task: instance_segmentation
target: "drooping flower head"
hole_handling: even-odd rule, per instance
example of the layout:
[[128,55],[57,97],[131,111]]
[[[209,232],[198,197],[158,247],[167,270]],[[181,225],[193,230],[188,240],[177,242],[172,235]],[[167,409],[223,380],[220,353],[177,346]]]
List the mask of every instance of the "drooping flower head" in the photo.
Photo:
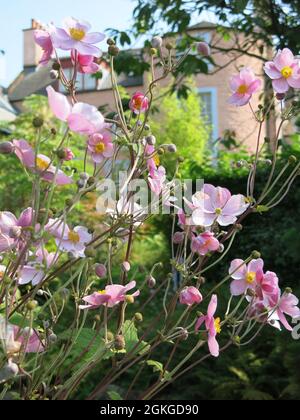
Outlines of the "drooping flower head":
[[230,87],[233,93],[229,100],[229,104],[230,103],[237,106],[243,106],[249,103],[251,99],[253,94],[257,92],[261,87],[262,83],[260,79],[257,78],[252,70],[248,68],[243,68],[238,75],[233,76],[230,81]]
[[36,30],[34,33],[34,37],[36,44],[38,44],[42,49],[43,50],[43,54],[41,58],[40,63],[42,66],[46,66],[51,59],[54,51],[53,45],[50,34],[47,31],[43,30]]
[[219,345],[216,339],[217,335],[221,333],[221,322],[220,318],[214,318],[216,312],[218,303],[218,299],[216,295],[213,295],[210,302],[206,316],[200,316],[196,324],[195,329],[197,332],[205,322],[206,329],[208,333],[208,344],[210,352],[213,357],[219,357]]
[[62,170],[58,170],[51,162],[50,158],[42,154],[38,154],[36,159],[34,150],[29,144],[26,140],[14,140],[13,142],[15,149],[15,153],[23,165],[33,173],[39,173],[41,177],[44,181],[51,182],[55,181],[56,185],[65,185],[70,184],[73,182],[71,178],[66,175]]
[[279,50],[276,56],[273,61],[267,62],[264,67],[265,72],[272,80],[273,87],[276,93],[281,94],[288,92],[289,88],[293,88],[300,89],[300,60],[294,57],[292,51],[287,48],[283,49],[284,50]]
[[95,61],[95,57],[91,55],[83,55],[78,53],[74,50],[73,49],[71,53],[71,57],[73,65],[77,64],[77,68],[80,73],[85,74],[94,74],[100,71],[100,67]]
[[50,253],[44,248],[39,248],[36,252],[35,256],[28,262],[24,265],[20,272],[19,277],[18,283],[21,285],[29,284],[30,283],[34,286],[42,282],[45,277],[46,270],[50,268],[54,264],[57,257],[56,253]]
[[207,227],[212,226],[215,222],[222,226],[228,226],[235,223],[237,220],[238,216],[242,215],[247,209],[249,205],[243,195],[231,195],[230,191],[224,188],[218,187],[217,188],[209,184],[204,184],[202,191],[197,193],[193,196],[192,210],[193,208],[192,218],[193,224],[197,226],[203,226]]
[[143,93],[139,92],[136,92],[131,99],[129,106],[131,111],[137,115],[138,115],[145,112],[149,109],[149,99]]
[[199,255],[204,256],[211,252],[213,252],[219,250],[220,246],[220,242],[218,240],[212,232],[207,231],[197,236],[192,238],[191,248],[194,253],[198,253]]
[[92,158],[95,163],[101,163],[105,159],[111,158],[114,153],[114,146],[112,142],[111,137],[108,132],[105,131],[101,133],[96,133],[90,136],[88,142],[88,152]]
[[106,127],[105,121],[103,116],[96,107],[83,103],[77,103],[72,107],[65,95],[57,92],[50,86],[47,89],[49,105],[54,115],[60,120],[68,123],[70,129],[73,131],[82,135],[90,136],[96,133],[102,132]]
[[101,55],[100,49],[94,45],[104,40],[105,39],[105,35],[101,33],[96,33],[90,32],[92,26],[87,22],[83,20],[78,20],[72,17],[69,17],[64,20],[63,24],[64,28],[58,28],[52,25],[51,25],[50,29],[50,33],[54,47],[64,50],[76,50],[79,54],[86,55],[91,55],[97,57]]
[[8,250],[16,248],[17,249],[21,248],[28,238],[27,234],[26,229],[32,225],[33,212],[32,208],[28,208],[22,212],[19,218],[18,218],[13,214],[9,212],[0,212],[0,252],[4,252]]
[[203,298],[201,294],[197,288],[192,286],[191,286],[183,289],[180,294],[180,303],[186,305],[190,306],[194,304],[198,304],[202,302]]
[[[136,282],[132,280],[128,285],[124,286],[118,285],[110,285],[106,286],[105,290],[93,293],[92,295],[87,296],[83,299],[88,305],[81,305],[79,309],[96,309],[102,305],[106,305],[111,308],[120,303],[125,301],[127,296],[128,292],[136,287]],[[140,291],[136,291],[135,293],[130,296],[134,297],[138,297],[140,295]]]

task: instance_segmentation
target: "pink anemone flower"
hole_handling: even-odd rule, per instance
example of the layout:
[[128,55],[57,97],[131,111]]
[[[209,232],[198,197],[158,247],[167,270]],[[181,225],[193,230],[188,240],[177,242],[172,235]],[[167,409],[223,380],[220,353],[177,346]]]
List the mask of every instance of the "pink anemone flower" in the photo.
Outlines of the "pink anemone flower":
[[288,92],[289,88],[293,88],[300,89],[300,60],[294,57],[293,53],[287,48],[279,51],[273,61],[267,62],[264,67],[265,72],[272,80],[273,87],[275,92],[281,94]]
[[88,136],[103,131],[106,127],[105,121],[103,116],[96,107],[83,103],[77,103],[72,107],[65,95],[57,92],[50,85],[47,89],[49,105],[54,115],[60,120],[68,123],[70,129],[77,133]]
[[15,215],[9,212],[0,212],[0,252],[4,252],[11,249],[16,248],[20,248],[26,242],[27,236],[26,228],[30,227],[32,224],[33,211],[32,208],[28,208],[23,211],[18,219],[17,219]]
[[214,318],[217,308],[218,303],[218,299],[216,295],[213,295],[210,302],[206,316],[201,316],[197,321],[195,328],[196,332],[200,329],[204,322],[208,333],[208,344],[210,352],[213,357],[219,357],[220,350],[219,349],[219,345],[216,339],[217,335],[221,333],[221,322],[220,318]]
[[186,305],[191,306],[194,304],[199,304],[202,302],[203,298],[201,294],[197,288],[193,286],[191,286],[183,289],[180,294],[180,303]]
[[202,256],[204,256],[211,252],[213,252],[218,251],[220,247],[220,243],[213,233],[208,231],[207,231],[195,237],[193,237],[191,245],[192,252],[197,253]]
[[40,46],[43,50],[43,54],[41,58],[40,63],[42,66],[46,66],[51,59],[53,54],[54,50],[50,34],[47,31],[43,30],[36,30],[34,33],[34,37],[36,44]]
[[18,326],[7,323],[4,319],[0,317],[0,340],[2,344],[4,351],[10,356],[20,353],[22,351],[26,353],[39,353],[45,351],[45,344],[41,339],[39,335],[34,329],[26,328],[22,329]]
[[231,284],[231,294],[234,296],[239,296],[245,294],[248,289],[256,290],[258,283],[263,281],[264,273],[263,269],[264,267],[264,261],[261,259],[252,260],[247,266],[242,259],[235,259],[231,264],[229,271],[229,273],[233,279],[233,281]]
[[73,182],[71,178],[66,175],[61,169],[57,171],[56,167],[52,165],[50,158],[42,154],[38,154],[36,160],[34,149],[30,146],[28,142],[24,140],[14,140],[13,142],[15,149],[15,153],[23,165],[33,173],[39,173],[41,177],[44,181],[51,182],[55,181],[56,185],[65,185],[70,184]]
[[72,253],[76,257],[85,257],[85,251],[86,247],[92,240],[92,234],[89,233],[87,228],[82,226],[78,226],[73,229],[71,229],[64,223],[57,219],[50,219],[45,229],[55,237],[57,246],[63,251]]
[[234,224],[237,220],[238,216],[242,215],[250,205],[246,202],[246,198],[242,195],[231,195],[230,191],[224,188],[218,187],[217,188],[209,184],[205,184],[202,191],[197,193],[193,197],[193,209],[192,218],[194,225],[209,227],[216,223],[217,223],[221,226],[228,226]]
[[158,169],[153,171],[151,176],[148,177],[148,180],[151,191],[157,196],[158,196],[162,193],[163,189],[165,183],[167,178],[166,175],[166,169],[162,166],[161,165]]
[[276,312],[275,312],[278,319],[282,324],[288,331],[293,331],[293,329],[288,322],[285,315],[289,315],[292,319],[296,320],[300,318],[299,300],[296,296],[291,293],[289,293],[285,292],[279,299],[279,303],[278,303]]
[[26,264],[21,270],[19,275],[19,279],[18,283],[21,285],[25,285],[30,283],[34,286],[42,282],[45,277],[46,270],[51,268],[51,266],[55,263],[56,257],[56,253],[50,253],[45,249],[39,248],[36,253],[35,258]]
[[110,158],[114,155],[114,146],[111,139],[110,135],[105,131],[101,133],[96,133],[89,137],[88,144],[88,152],[94,162],[98,164],[104,160]]
[[[127,296],[128,292],[136,287],[136,283],[134,280],[125,286],[117,285],[110,285],[106,286],[105,290],[93,293],[94,294],[84,297],[83,299],[88,305],[81,305],[79,309],[95,309],[103,305],[107,305],[107,307],[111,308],[120,303],[125,301]],[[140,296],[140,291],[138,290],[131,296],[136,297]]]
[[243,68],[238,75],[233,76],[230,81],[230,87],[233,93],[229,100],[229,104],[230,103],[237,106],[243,106],[249,103],[251,99],[253,94],[257,92],[261,87],[262,83],[260,79],[257,78],[252,70],[248,68]]
[[143,93],[139,92],[136,92],[131,99],[129,106],[130,110],[137,115],[138,115],[145,112],[149,109],[150,103],[148,98]]
[[87,22],[82,20],[78,20],[72,17],[69,17],[64,20],[64,28],[57,28],[51,24],[50,33],[54,47],[64,50],[75,50],[79,53],[83,55],[90,55],[98,57],[101,55],[100,49],[92,44],[97,44],[105,39],[105,35],[101,33],[95,33],[89,32],[92,26]]
[[95,61],[95,57],[91,55],[82,55],[78,53],[74,50],[72,50],[71,55],[71,59],[74,66],[77,61],[77,67],[79,72],[83,74],[94,74],[100,71],[100,67]]

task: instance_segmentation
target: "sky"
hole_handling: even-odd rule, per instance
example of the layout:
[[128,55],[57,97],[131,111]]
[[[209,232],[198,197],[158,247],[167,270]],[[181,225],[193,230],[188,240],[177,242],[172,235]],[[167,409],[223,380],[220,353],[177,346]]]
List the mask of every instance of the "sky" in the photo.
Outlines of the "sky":
[[44,23],[52,21],[57,25],[61,25],[63,18],[71,15],[89,21],[92,25],[94,30],[100,32],[112,27],[122,30],[127,29],[130,25],[133,9],[135,4],[135,0],[48,0],[44,1],[38,0],[0,0],[0,51],[5,50],[5,55],[0,54],[0,84],[7,87],[21,71],[23,66],[23,35],[22,30],[30,27],[32,17]]

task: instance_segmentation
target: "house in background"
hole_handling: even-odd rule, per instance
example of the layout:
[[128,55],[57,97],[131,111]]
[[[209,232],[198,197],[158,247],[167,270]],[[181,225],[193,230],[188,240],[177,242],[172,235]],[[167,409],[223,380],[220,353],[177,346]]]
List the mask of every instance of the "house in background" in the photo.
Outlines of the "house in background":
[[[257,58],[232,52],[228,53],[214,51],[214,61],[222,70],[210,66],[210,75],[203,74],[195,76],[195,84],[202,102],[203,114],[212,132],[211,136],[213,141],[223,136],[224,132],[228,130],[235,132],[240,142],[251,151],[255,149],[257,140],[258,130],[257,124],[248,107],[238,108],[229,105],[227,101],[231,93],[229,87],[229,80],[232,75],[238,72],[241,67],[252,67],[258,76],[263,79],[262,61]],[[50,73],[52,66],[51,62],[46,68],[38,65],[41,55],[41,49],[35,44],[33,36],[34,30],[39,28],[39,23],[33,19],[31,28],[24,30],[24,65],[23,70],[8,88],[8,98],[15,109],[22,111],[22,102],[29,95],[36,93],[45,94],[46,87],[52,84],[56,90],[64,92],[64,87],[57,81],[51,80]],[[79,74],[77,95],[79,101],[86,102],[99,107],[106,105],[114,111],[114,102],[110,79],[110,69],[107,63],[103,60],[101,66],[103,76],[101,80],[97,80],[90,75],[83,75]],[[223,36],[219,34],[214,24],[203,22],[188,29],[192,35],[200,40],[206,40],[208,43],[229,49],[236,46],[236,39],[225,41]],[[121,76],[119,80],[120,84],[125,87],[130,95],[138,90],[146,92],[147,88],[146,83],[149,75],[145,74],[140,77]],[[72,64],[70,59],[62,59],[62,65],[67,75],[70,70]],[[257,94],[252,101],[253,109],[259,105],[259,98]],[[264,135],[270,135],[270,128],[266,125]],[[137,55],[143,52],[136,50]]]
[[[15,120],[17,113],[8,100],[7,93],[6,89],[1,86],[0,87],[0,123],[4,121],[6,122],[10,122]],[[0,127],[1,132],[3,132],[3,129],[2,131]]]

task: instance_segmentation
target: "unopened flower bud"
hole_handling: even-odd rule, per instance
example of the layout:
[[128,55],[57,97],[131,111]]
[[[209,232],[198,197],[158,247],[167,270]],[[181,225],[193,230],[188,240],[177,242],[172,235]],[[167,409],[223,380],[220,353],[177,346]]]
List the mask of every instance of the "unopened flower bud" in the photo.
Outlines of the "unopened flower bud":
[[159,148],[157,151],[158,154],[160,155],[164,155],[165,151],[164,148]]
[[253,251],[251,255],[252,260],[253,259],[257,259],[261,258],[261,253],[257,251]]
[[37,292],[37,296],[42,297],[43,297],[45,292],[42,290],[40,288]]
[[219,253],[223,253],[225,248],[223,244],[220,244],[218,251]]
[[67,207],[71,207],[75,204],[74,203],[73,199],[67,199],[66,198],[65,203]]
[[276,95],[276,99],[280,101],[283,101],[285,99],[286,95],[285,93],[277,93]]
[[96,178],[94,177],[89,177],[87,181],[88,186],[91,186],[95,184],[96,182]]
[[12,143],[10,142],[3,142],[1,143],[0,144],[0,154],[9,154],[13,153],[14,149],[14,147]]
[[115,41],[111,38],[108,38],[107,40],[107,44],[110,46],[115,45]]
[[122,270],[127,273],[131,270],[131,266],[129,262],[128,261],[124,261],[122,264]]
[[57,335],[53,333],[49,335],[48,339],[50,343],[51,344],[55,344],[57,341]]
[[108,53],[113,57],[119,56],[118,55],[120,51],[120,49],[115,45],[110,45],[108,49]]
[[189,336],[188,330],[183,328],[182,328],[180,332],[180,338],[184,341],[188,340]]
[[167,149],[169,153],[175,153],[177,152],[177,148],[175,144],[172,144],[168,145]]
[[134,296],[130,295],[126,295],[125,299],[127,304],[133,304],[135,301]]
[[96,250],[92,247],[87,247],[85,250],[85,256],[89,258],[94,258],[96,255]]
[[44,122],[43,118],[39,117],[37,117],[33,119],[32,123],[35,128],[41,128],[43,126]]
[[179,245],[177,244],[181,244],[184,241],[185,237],[184,233],[182,232],[176,232],[173,236],[173,243]]
[[85,180],[85,181],[89,179],[89,174],[85,172],[82,173],[81,172],[79,176],[81,180]]
[[293,290],[289,287],[285,289],[285,293],[288,294],[292,294],[293,292]]
[[156,280],[153,276],[149,276],[147,280],[147,284],[150,289],[151,289],[155,288],[156,284]]
[[211,50],[209,45],[205,42],[201,42],[197,43],[197,52],[201,55],[205,57],[210,56],[211,54]]
[[158,52],[157,49],[153,48],[151,48],[150,51],[150,53],[152,56],[156,56]]
[[238,346],[241,344],[241,340],[239,336],[234,336],[233,339],[233,343]]
[[61,67],[60,63],[56,61],[56,62],[53,63],[52,68],[53,70],[58,71],[59,71]]
[[156,137],[152,135],[146,137],[146,141],[148,145],[153,146],[156,144]]
[[298,160],[296,156],[292,155],[290,156],[289,157],[289,163],[292,164],[296,164]]
[[53,81],[54,80],[58,79],[59,75],[59,73],[57,71],[53,70],[51,70],[50,73],[50,77]]
[[243,228],[242,224],[237,224],[236,223],[235,228],[239,231],[243,230]]
[[153,37],[153,38],[151,42],[152,47],[157,49],[162,47],[163,43],[163,41],[162,37],[158,36],[157,36]]
[[103,278],[106,277],[107,273],[107,269],[105,265],[103,264],[96,264],[95,268],[95,272],[96,274],[99,278]]
[[178,158],[178,163],[184,163],[185,159],[185,158],[181,156],[179,157]]
[[4,383],[17,376],[19,372],[19,368],[17,364],[16,364],[10,360],[9,360],[7,364],[2,367],[4,368],[0,369],[0,384]]
[[136,313],[134,317],[135,319],[135,321],[139,322],[143,322],[143,315],[140,313]]
[[85,187],[86,183],[86,181],[85,181],[81,179],[77,181],[77,185],[79,189],[81,189]]
[[115,341],[114,343],[115,349],[119,351],[124,349],[126,348],[126,344],[125,339],[123,335],[118,335],[115,337]]
[[169,42],[167,42],[166,45],[166,49],[170,51],[174,49],[174,47],[173,43]]
[[38,302],[34,300],[30,301],[29,301],[26,306],[26,308],[28,311],[32,311],[36,309],[38,306]]

